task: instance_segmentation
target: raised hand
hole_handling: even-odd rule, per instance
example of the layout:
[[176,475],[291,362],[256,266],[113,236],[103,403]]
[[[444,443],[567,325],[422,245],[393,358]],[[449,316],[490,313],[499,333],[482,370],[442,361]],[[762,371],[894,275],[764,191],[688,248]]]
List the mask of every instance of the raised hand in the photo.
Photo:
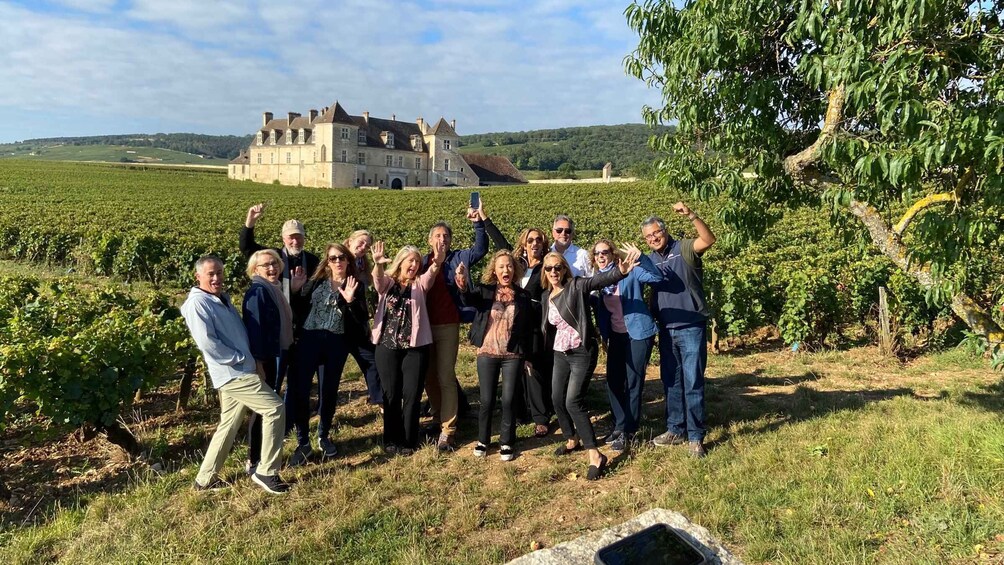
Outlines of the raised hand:
[[372,245],[371,250],[374,263],[380,265],[385,264],[390,262],[390,259],[385,256],[385,247],[383,241],[377,241]]
[[477,209],[478,218],[482,221],[486,220],[488,217],[484,209],[484,200],[483,195],[479,197],[479,206]]
[[681,201],[674,204],[672,209],[677,213],[682,216],[690,216],[692,212],[690,208]]
[[258,220],[263,214],[266,205],[263,202],[250,207],[247,214],[245,226],[249,228],[253,228]]
[[479,212],[480,208],[478,209],[468,207],[466,214],[466,218],[472,222],[476,222],[480,220]]
[[438,265],[442,265],[446,258],[446,243],[442,241],[436,241],[433,247],[433,261]]
[[624,259],[618,262],[618,268],[622,274],[627,275],[634,267],[638,265],[641,254],[640,248],[632,244],[622,244],[620,249],[625,255]]
[[354,276],[348,276],[344,284],[339,290],[341,296],[349,303],[353,302],[358,284]]
[[292,269],[290,280],[290,288],[291,292],[299,292],[307,280],[307,274],[301,265]]
[[466,289],[467,283],[467,269],[465,264],[461,262],[457,267],[455,271],[455,282],[458,287],[462,290]]

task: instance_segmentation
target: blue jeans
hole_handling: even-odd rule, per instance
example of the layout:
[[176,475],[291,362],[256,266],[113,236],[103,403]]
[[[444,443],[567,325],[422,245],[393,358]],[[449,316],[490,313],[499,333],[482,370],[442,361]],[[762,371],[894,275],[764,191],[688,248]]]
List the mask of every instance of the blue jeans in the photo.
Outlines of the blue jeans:
[[608,395],[614,420],[614,430],[627,434],[637,433],[641,414],[642,396],[646,369],[654,341],[654,336],[641,340],[632,340],[628,334],[611,332],[608,345],[606,375]]
[[595,349],[588,350],[582,347],[565,352],[554,351],[554,363],[552,377],[552,402],[565,441],[578,436],[584,448],[594,450],[597,446],[594,432],[585,403],[589,382],[592,375],[590,367],[595,366],[597,353]]
[[666,414],[667,430],[672,433],[687,437],[689,441],[703,441],[706,431],[704,386],[705,382],[704,374],[707,362],[706,325],[676,329],[660,328],[659,339],[660,363],[660,375],[663,385],[666,401]]

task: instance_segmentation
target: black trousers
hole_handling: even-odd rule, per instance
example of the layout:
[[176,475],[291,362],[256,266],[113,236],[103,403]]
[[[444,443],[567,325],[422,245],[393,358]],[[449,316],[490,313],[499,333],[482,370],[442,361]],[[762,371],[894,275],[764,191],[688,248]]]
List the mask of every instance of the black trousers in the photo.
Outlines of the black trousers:
[[530,415],[534,423],[540,425],[548,425],[554,410],[551,396],[553,360],[553,350],[529,358],[525,364],[525,370],[522,384],[526,404],[529,408]]
[[566,352],[554,352],[554,364],[552,378],[552,401],[563,436],[567,440],[578,436],[586,449],[593,449],[597,447],[595,435],[585,404],[585,399],[590,379],[592,375],[591,367],[595,367],[598,352],[580,347]]
[[[286,351],[282,351],[278,357],[262,360],[264,371],[264,382],[278,393],[286,371]],[[253,465],[257,465],[260,461],[262,442],[262,428],[261,419],[256,412],[251,411],[248,422],[249,459]]]
[[514,402],[523,364],[521,358],[510,358],[506,359],[478,355],[477,360],[477,367],[480,389],[479,434],[479,441],[486,445],[490,443],[491,433],[491,422],[494,411],[499,382],[500,373],[502,384],[502,416],[500,432],[500,444],[512,446],[516,440]]
[[414,449],[418,446],[420,434],[419,425],[419,412],[421,395],[429,359],[429,346],[403,349],[390,349],[382,345],[377,345],[375,352],[376,365],[382,388],[384,412],[383,419],[384,426],[383,439],[385,446],[392,445]]

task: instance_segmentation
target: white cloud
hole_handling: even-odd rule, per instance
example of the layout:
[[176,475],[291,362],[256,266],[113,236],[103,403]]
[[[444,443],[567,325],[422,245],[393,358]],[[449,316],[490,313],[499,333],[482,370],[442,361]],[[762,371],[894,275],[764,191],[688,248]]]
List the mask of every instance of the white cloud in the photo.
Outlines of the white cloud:
[[[0,4],[0,84],[0,139],[27,138],[36,130],[18,125],[17,116],[38,111],[82,116],[80,122],[65,125],[77,135],[87,122],[86,132],[93,135],[128,131],[193,131],[209,133],[249,133],[256,128],[262,111],[301,113],[339,101],[353,115],[367,110],[376,116],[411,120],[421,115],[427,120],[456,118],[461,133],[640,121],[640,106],[658,101],[658,95],[622,73],[621,60],[636,44],[619,11],[606,2],[562,0],[511,5],[489,0],[474,3],[445,0],[430,3],[348,0],[332,3],[315,0],[294,3],[174,0],[135,0],[121,14],[81,19]],[[429,30],[439,39],[425,46],[421,37]]]

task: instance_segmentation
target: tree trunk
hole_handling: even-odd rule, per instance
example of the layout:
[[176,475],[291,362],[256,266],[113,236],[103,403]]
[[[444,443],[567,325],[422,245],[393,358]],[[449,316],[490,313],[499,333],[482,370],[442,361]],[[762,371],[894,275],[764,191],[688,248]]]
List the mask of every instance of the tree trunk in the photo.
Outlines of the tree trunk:
[[[902,270],[915,278],[926,290],[934,285],[933,277],[926,268],[910,265],[906,248],[874,207],[859,201],[851,201],[850,212],[859,218],[869,232],[872,241],[881,252],[888,257]],[[990,315],[971,298],[962,292],[953,297],[950,305],[952,310],[970,329],[987,337],[992,344],[1001,343],[1004,339],[1004,331],[993,320]]]
[[117,422],[102,427],[108,441],[120,447],[132,456],[140,456],[142,453],[142,447],[137,439],[128,429]]
[[193,381],[196,371],[196,357],[190,357],[186,362],[180,385],[180,388],[176,404],[176,411],[183,411],[187,408],[187,403],[191,395]]

